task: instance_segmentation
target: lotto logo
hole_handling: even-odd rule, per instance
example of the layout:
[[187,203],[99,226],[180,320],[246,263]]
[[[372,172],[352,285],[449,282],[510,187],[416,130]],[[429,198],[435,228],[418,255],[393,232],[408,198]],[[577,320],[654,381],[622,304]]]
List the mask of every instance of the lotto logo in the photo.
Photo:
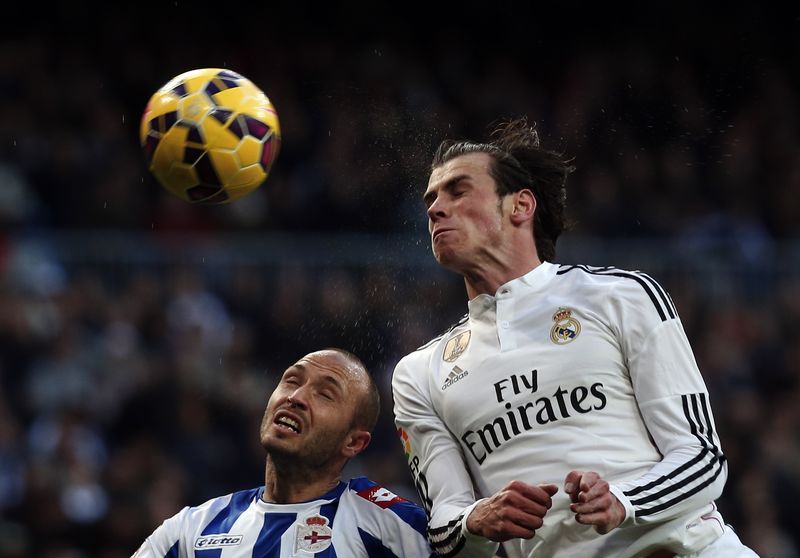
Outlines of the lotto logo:
[[194,548],[199,550],[216,549],[231,546],[235,546],[241,543],[243,536],[241,535],[209,535],[207,536],[202,536],[195,540]]
[[387,489],[379,486],[374,486],[356,493],[363,498],[383,508],[387,508],[397,503],[405,501],[404,499],[398,496]]

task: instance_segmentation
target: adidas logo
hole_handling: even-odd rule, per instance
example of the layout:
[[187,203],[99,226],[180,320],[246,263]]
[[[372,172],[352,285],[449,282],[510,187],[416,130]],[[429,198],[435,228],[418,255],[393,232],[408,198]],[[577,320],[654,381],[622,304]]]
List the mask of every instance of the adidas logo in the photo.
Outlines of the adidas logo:
[[443,384],[441,390],[443,391],[452,385],[456,382],[468,375],[468,371],[462,369],[458,366],[454,366],[450,373]]

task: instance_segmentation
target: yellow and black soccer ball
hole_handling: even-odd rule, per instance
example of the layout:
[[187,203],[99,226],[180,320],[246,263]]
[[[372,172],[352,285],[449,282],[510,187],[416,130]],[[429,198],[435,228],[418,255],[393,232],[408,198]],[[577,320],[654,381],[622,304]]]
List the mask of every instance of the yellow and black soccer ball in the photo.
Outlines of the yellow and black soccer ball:
[[252,81],[228,69],[205,68],[189,71],[175,77],[158,90],[151,98],[144,112],[140,127],[140,138],[148,168],[165,188],[188,202],[200,204],[221,204],[233,201],[253,191],[265,181],[278,154],[281,138],[278,115],[269,98]]

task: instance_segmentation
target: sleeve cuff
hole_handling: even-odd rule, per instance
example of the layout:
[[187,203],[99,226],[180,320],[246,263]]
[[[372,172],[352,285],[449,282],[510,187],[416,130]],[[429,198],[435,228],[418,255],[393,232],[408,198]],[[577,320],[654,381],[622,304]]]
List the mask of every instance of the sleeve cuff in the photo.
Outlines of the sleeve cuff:
[[625,517],[621,524],[617,527],[624,528],[634,525],[635,521],[635,510],[630,501],[620,488],[615,485],[610,485],[609,490],[615,496],[625,509]]
[[485,499],[480,499],[475,502],[466,508],[463,513],[463,518],[461,527],[461,531],[465,539],[466,545],[469,548],[476,548],[483,547],[484,551],[479,554],[481,555],[489,556],[495,554],[495,553],[499,547],[499,543],[486,538],[480,535],[475,534],[469,531],[467,527],[467,519],[476,506]]

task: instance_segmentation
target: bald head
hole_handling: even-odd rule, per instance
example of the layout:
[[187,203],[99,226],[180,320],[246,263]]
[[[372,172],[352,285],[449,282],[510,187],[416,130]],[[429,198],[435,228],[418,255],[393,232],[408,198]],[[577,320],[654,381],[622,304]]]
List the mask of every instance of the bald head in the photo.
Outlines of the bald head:
[[331,347],[308,354],[300,360],[322,360],[330,363],[341,371],[347,379],[355,396],[355,411],[353,421],[353,426],[371,432],[375,426],[380,412],[380,396],[376,385],[361,359],[347,350]]
[[[329,490],[332,483],[337,482],[346,463],[368,447],[379,412],[379,398],[377,389],[361,360],[347,351],[335,348],[329,348],[307,354],[286,369],[267,402],[260,430],[260,441],[267,453],[266,488],[271,498],[281,498],[285,501],[302,501]],[[277,487],[285,481],[290,485],[300,483],[305,489],[276,495]]]

